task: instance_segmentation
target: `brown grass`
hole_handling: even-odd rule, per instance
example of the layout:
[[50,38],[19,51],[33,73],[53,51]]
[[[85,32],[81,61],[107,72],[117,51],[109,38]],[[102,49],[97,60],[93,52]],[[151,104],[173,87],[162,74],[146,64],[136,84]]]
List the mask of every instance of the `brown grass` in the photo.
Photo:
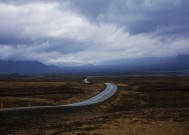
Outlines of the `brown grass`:
[[76,102],[86,99],[100,92],[103,88],[103,84],[87,85],[84,84],[80,82],[74,81],[73,82],[69,81],[61,82],[54,80],[55,81],[50,81],[44,82],[44,80],[36,81],[35,79],[31,79],[31,80],[24,81],[20,80],[8,81],[0,81],[0,102],[2,102],[4,107],[6,108],[13,107],[22,107],[27,106],[30,104],[31,106],[48,105],[60,105],[69,103]]
[[[51,134],[55,135],[76,134],[103,134],[112,135],[116,134],[125,135],[170,135],[187,135],[189,131],[189,125],[188,127],[189,119],[189,77],[138,77],[94,77],[93,81],[95,85],[90,85],[86,87],[96,87],[97,84],[101,84],[106,81],[118,84],[119,91],[115,96],[106,102],[101,104],[77,110],[38,114],[31,114],[17,115],[6,117],[0,117],[0,128],[1,134],[18,134],[22,135],[33,134]],[[71,93],[75,96],[78,98],[76,93]]]

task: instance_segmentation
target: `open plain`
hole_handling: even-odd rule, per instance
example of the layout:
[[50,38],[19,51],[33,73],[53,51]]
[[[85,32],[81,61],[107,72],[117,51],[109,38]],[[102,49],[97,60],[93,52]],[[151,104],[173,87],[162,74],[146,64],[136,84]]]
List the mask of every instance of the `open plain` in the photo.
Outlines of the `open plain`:
[[20,107],[46,105],[59,105],[81,101],[93,96],[100,92],[104,89],[103,83],[108,82],[114,82],[118,87],[118,92],[111,98],[108,101],[95,105],[64,110],[58,110],[47,112],[11,114],[0,113],[0,131],[1,135],[46,135],[83,134],[92,134],[96,135],[101,134],[116,135],[114,134],[133,135],[187,135],[189,131],[189,77],[173,76],[128,76],[90,77],[88,79],[94,83],[90,84],[86,84],[82,83],[82,77],[74,76],[75,77],[54,76],[42,77],[33,77],[10,79],[1,79],[0,84],[0,95],[1,109],[8,107]]

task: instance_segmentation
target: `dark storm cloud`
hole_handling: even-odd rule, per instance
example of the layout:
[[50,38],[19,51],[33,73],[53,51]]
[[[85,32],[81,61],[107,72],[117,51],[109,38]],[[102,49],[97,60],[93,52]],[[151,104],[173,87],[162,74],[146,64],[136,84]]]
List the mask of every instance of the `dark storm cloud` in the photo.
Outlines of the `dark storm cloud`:
[[[94,21],[100,22],[102,21],[104,22],[115,23],[125,27],[127,31],[128,31],[133,34],[140,33],[152,32],[161,29],[161,27],[174,27],[171,25],[175,25],[179,26],[175,32],[173,29],[172,33],[170,33],[168,30],[167,34],[171,34],[175,33],[187,33],[189,29],[189,16],[188,18],[189,11],[188,9],[189,5],[189,1],[187,0],[159,0],[157,1],[151,0],[106,0],[102,1],[98,0],[95,3],[95,0],[79,0],[75,1],[72,1],[76,8],[84,14]],[[164,33],[165,35],[165,30]]]
[[[169,34],[177,34],[182,33],[180,34],[188,33],[189,29],[189,16],[188,18],[189,10],[188,11],[189,4],[189,0],[160,0],[156,1],[152,0],[62,0],[55,0],[52,2],[58,2],[60,5],[59,9],[64,9],[65,7],[61,7],[61,4],[66,2],[70,3],[70,9],[80,13],[86,17],[92,22],[101,23],[101,22],[106,23],[114,23],[123,27],[132,34],[145,33],[153,32],[157,30],[160,34],[162,28],[162,35]],[[21,4],[37,2],[42,2],[51,3],[51,0],[32,0],[34,1],[26,0],[16,0],[18,1],[10,0],[1,0],[2,2],[16,4]],[[164,28],[167,27],[167,34]]]
[[52,0],[0,0],[0,59],[37,60],[47,63],[57,64],[66,63],[79,63],[83,64],[88,63],[97,63],[100,61],[114,59],[114,60],[127,58],[152,57],[175,56],[179,54],[188,54],[189,50],[189,19],[188,15],[189,11],[189,0],[160,0],[156,1],[152,0]]
[[107,12],[107,11],[109,7],[112,2],[112,0],[75,0],[71,1],[72,6],[74,6],[77,11],[80,12],[88,17],[93,20],[96,20],[98,16],[106,12]]

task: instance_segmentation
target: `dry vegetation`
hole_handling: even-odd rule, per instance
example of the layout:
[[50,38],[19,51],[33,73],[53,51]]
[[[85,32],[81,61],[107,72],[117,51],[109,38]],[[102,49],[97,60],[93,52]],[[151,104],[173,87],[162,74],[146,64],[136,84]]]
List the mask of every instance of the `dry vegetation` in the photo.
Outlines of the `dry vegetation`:
[[[89,86],[85,90],[86,93],[81,95],[93,94],[97,92],[94,88],[102,88],[102,82],[113,82],[118,85],[119,90],[117,94],[107,102],[93,106],[74,109],[72,110],[60,110],[49,113],[42,112],[41,114],[34,113],[18,115],[0,115],[0,132],[2,135],[7,134],[19,134],[23,135],[32,134],[51,134],[55,135],[76,134],[107,134],[113,135],[117,134],[130,135],[177,135],[187,135],[189,132],[189,77],[148,77],[137,76],[133,77],[93,77],[94,84]],[[77,83],[77,88],[84,90],[80,87],[81,83],[78,78],[74,78],[74,85],[69,82],[59,83],[60,81],[54,86],[52,83],[53,87],[66,87],[64,86],[75,88]],[[78,93],[70,93],[70,96],[78,98]],[[44,98],[57,104],[50,96]],[[44,78],[41,81],[45,83],[49,80]],[[66,103],[65,98],[61,101]],[[48,91],[51,89],[44,88]],[[32,98],[36,97],[32,94]],[[70,89],[71,92],[74,89]],[[66,93],[62,93],[63,96]],[[37,98],[41,100],[41,97]],[[68,86],[64,84],[69,84]]]
[[67,77],[67,81],[65,78],[58,78],[61,80],[59,80],[55,78],[46,78],[43,77],[39,78],[20,79],[8,80],[1,80],[0,83],[0,102],[3,103],[3,107],[5,108],[16,107],[23,107],[31,105],[31,106],[48,105],[60,105],[79,101],[83,100],[92,96],[99,92],[103,89],[103,84],[96,84],[92,86],[90,85],[85,85],[82,83],[82,78],[71,78]]

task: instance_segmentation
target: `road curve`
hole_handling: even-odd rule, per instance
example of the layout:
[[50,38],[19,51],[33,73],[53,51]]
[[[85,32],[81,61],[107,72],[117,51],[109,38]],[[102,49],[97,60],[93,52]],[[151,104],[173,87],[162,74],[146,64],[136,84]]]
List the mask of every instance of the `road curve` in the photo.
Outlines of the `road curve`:
[[50,106],[42,106],[26,107],[20,107],[10,108],[6,108],[0,111],[0,113],[3,112],[20,111],[38,110],[49,109],[59,109],[69,107],[79,107],[86,106],[94,104],[100,103],[106,100],[115,94],[117,90],[117,86],[115,84],[111,83],[105,83],[106,87],[105,90],[104,90],[100,93],[95,96],[92,97],[88,99],[81,102],[73,103],[64,105]]
[[88,99],[81,102],[75,103],[64,105],[65,106],[83,106],[87,105],[96,104],[104,101],[111,97],[117,90],[117,86],[111,83],[105,83],[106,87],[107,86],[105,90],[93,97]]
[[91,82],[87,79],[89,78],[86,78],[82,81],[86,84],[90,84]]

